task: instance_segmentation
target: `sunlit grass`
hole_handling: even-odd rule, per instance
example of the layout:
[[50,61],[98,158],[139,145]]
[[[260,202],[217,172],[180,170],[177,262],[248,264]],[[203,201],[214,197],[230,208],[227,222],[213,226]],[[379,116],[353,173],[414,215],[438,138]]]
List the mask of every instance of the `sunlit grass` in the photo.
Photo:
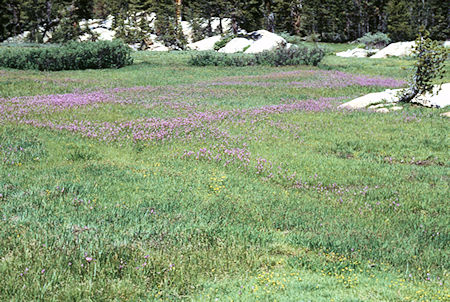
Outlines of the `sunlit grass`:
[[[285,86],[286,81],[308,81],[319,84],[322,79],[303,75],[275,78],[279,72],[312,69],[308,67],[197,68],[188,66],[189,53],[143,53],[136,54],[136,65],[117,70],[107,70],[43,73],[31,71],[1,70],[0,103],[10,109],[0,114],[0,300],[133,300],[258,301],[444,301],[449,299],[448,280],[448,200],[449,186],[448,119],[440,116],[441,110],[406,106],[403,111],[383,115],[368,111],[340,111],[335,106],[354,97],[387,88],[382,86],[353,85],[333,88]],[[412,61],[396,59],[368,61],[329,57],[316,70],[339,70],[352,73],[405,79]],[[23,98],[17,107],[10,97],[72,93],[54,97],[55,102],[44,105]],[[272,81],[277,85],[264,87],[241,84],[247,81],[259,82]],[[85,105],[88,91],[100,95]],[[239,82],[216,86],[211,85],[231,78]],[[111,88],[146,86],[121,90],[111,94]]]

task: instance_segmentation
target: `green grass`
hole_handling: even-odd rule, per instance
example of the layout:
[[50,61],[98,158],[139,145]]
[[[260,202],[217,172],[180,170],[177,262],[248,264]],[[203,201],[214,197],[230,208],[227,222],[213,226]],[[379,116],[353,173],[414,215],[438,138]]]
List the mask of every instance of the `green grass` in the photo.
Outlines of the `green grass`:
[[[98,301],[102,300],[281,301],[444,301],[449,299],[449,215],[447,203],[449,190],[449,120],[440,116],[442,109],[427,109],[405,105],[404,111],[386,114],[363,111],[348,112],[335,110],[305,111],[236,116],[203,124],[188,135],[162,141],[132,141],[105,142],[67,131],[58,131],[0,120],[0,300]],[[343,98],[333,102],[339,103],[366,93],[386,89],[382,87],[307,88],[285,87],[282,82],[294,80],[321,80],[302,76],[266,79],[262,75],[295,70],[336,70],[358,74],[379,75],[405,79],[413,61],[398,59],[347,59],[328,56],[318,68],[299,66],[291,67],[199,68],[188,66],[189,53],[158,53],[144,52],[135,54],[135,65],[117,70],[46,72],[0,70],[0,97],[9,98],[19,96],[92,91],[117,87],[157,86],[155,91],[121,93],[134,104],[109,103],[45,113],[30,113],[28,117],[41,121],[64,122],[78,120],[109,122],[155,117],[165,119],[190,116],[191,109],[166,106],[174,104],[197,106],[194,112],[213,112],[282,104],[293,99],[298,101],[325,96]],[[185,151],[215,150],[221,143],[230,148],[242,148],[251,153],[249,166],[243,166],[237,161],[226,166],[213,160],[182,156]],[[273,87],[257,87],[234,84],[227,86],[194,86],[199,83],[231,80],[277,82]],[[258,158],[273,162],[259,168]],[[219,130],[227,132],[228,138],[218,135]]]

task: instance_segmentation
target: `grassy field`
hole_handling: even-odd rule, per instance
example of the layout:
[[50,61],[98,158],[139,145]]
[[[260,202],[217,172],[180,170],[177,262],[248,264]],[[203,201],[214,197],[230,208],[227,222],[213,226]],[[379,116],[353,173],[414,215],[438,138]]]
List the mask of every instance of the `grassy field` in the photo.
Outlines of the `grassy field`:
[[409,59],[345,59],[328,55],[317,69],[305,66],[287,67],[199,68],[188,66],[189,53],[156,53],[135,53],[135,65],[117,70],[98,70],[55,72],[0,70],[0,300],[15,301],[45,300],[102,301],[116,300],[261,301],[449,301],[449,130],[449,120],[440,116],[442,109],[427,109],[406,105],[403,111],[381,114],[365,110],[352,112],[337,109],[337,105],[370,92],[404,86],[413,61]]

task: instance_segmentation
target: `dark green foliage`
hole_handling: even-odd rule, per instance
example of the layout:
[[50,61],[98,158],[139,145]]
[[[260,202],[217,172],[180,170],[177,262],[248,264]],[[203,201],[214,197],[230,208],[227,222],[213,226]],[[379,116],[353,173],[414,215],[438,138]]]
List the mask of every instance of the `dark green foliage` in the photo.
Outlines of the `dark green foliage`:
[[203,51],[191,56],[189,63],[194,66],[237,66],[235,67],[250,66],[257,65],[257,61],[255,55],[249,54],[238,53],[234,54],[230,54],[220,53],[212,51]]
[[220,49],[226,46],[226,44],[230,42],[230,41],[237,36],[234,35],[228,35],[230,36],[223,37],[220,41],[216,42],[214,46],[214,50],[218,51]]
[[314,47],[298,46],[299,47],[283,48],[279,48],[273,51],[266,51],[255,55],[259,64],[264,65],[278,66],[295,65],[310,65],[317,66],[323,58],[325,54],[324,50],[318,47]]
[[[278,32],[286,32],[293,35],[316,37],[325,42],[337,42],[352,41],[372,32],[384,32],[394,41],[415,39],[421,25],[428,29],[433,39],[444,40],[450,38],[450,28],[448,24],[448,1],[438,0],[325,0],[249,0],[245,1],[235,0],[182,0],[182,20],[191,22],[195,41],[214,34],[212,26],[213,17],[222,20],[228,18],[232,20],[232,33],[237,34],[240,28],[249,32],[260,29]],[[53,42],[64,42],[77,39],[85,30],[78,25],[81,20],[91,18],[105,18],[110,14],[117,18],[116,22],[118,34],[124,41],[131,40],[136,41],[136,36],[146,33],[148,24],[138,24],[136,31],[125,29],[120,20],[126,17],[134,18],[138,13],[157,13],[159,25],[155,32],[160,33],[165,44],[175,45],[182,49],[184,42],[180,32],[174,0],[93,0],[9,0],[0,2],[0,41],[27,31],[29,41],[42,43],[48,32],[53,34]],[[223,27],[219,26],[216,33],[225,34]]]
[[279,33],[280,36],[286,40],[286,42],[293,44],[301,44],[306,39],[302,39],[300,36],[296,35],[292,35],[286,32],[281,32],[283,33]]
[[159,40],[163,42],[167,46],[169,46],[175,49],[184,49],[187,43],[186,37],[184,35],[182,31],[181,26],[177,25],[174,25],[172,18],[164,17],[160,17],[155,21],[156,30]]
[[374,48],[372,47],[380,48],[384,47],[389,44],[391,40],[390,39],[387,35],[381,32],[379,32],[372,34],[373,33],[368,33],[366,34],[362,37],[357,40],[358,43],[362,43],[363,44],[368,48]]
[[390,36],[392,40],[396,41],[400,41],[411,40],[414,38],[414,30],[412,25],[412,21],[408,9],[411,3],[401,0],[390,0],[386,8],[387,18],[387,28]]
[[9,68],[47,70],[51,71],[62,70],[94,69],[109,68],[118,68],[132,64],[131,49],[120,41],[107,42],[106,40],[99,42],[87,42],[79,43],[74,41],[59,47],[43,47],[31,48],[7,47],[0,50],[0,66]]
[[174,0],[161,0],[157,2],[147,1],[148,2],[153,2],[148,4],[149,10],[147,11],[152,11],[156,13],[156,16],[154,32],[158,37],[159,40],[163,42],[166,46],[171,47],[174,49],[184,49],[187,42],[186,38],[183,33],[180,23],[176,16],[176,8]]
[[433,94],[434,82],[436,80],[441,80],[443,77],[445,72],[444,68],[446,59],[448,58],[448,50],[437,41],[430,40],[430,34],[427,30],[422,29],[416,41],[416,45],[413,51],[417,59],[414,65],[414,72],[408,88],[403,91],[400,100],[404,102],[409,102],[416,96],[428,92]]
[[276,66],[299,65],[310,65],[317,66],[326,53],[321,48],[301,46],[298,47],[281,48],[271,51],[267,51],[256,54],[247,54],[243,53],[239,54],[228,54],[209,51],[205,52],[201,52],[191,57],[190,64],[196,66],[244,66],[263,65]]

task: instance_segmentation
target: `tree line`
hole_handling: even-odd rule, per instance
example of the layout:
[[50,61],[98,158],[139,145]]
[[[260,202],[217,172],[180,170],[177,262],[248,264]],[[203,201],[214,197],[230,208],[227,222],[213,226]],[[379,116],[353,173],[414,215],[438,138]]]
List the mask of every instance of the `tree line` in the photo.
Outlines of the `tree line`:
[[[237,32],[240,28],[249,31],[264,29],[275,32],[283,32],[328,42],[341,42],[352,41],[370,32],[384,32],[394,41],[413,40],[422,24],[430,32],[433,39],[446,40],[450,35],[450,2],[441,0],[244,0],[79,0],[0,0],[0,41],[27,31],[31,32],[29,38],[32,42],[41,42],[44,35],[51,30],[53,41],[74,40],[85,30],[78,25],[80,20],[94,18],[105,18],[109,15],[115,16],[115,25],[119,32],[124,20],[138,14],[156,12],[157,20],[154,28],[149,30],[158,34],[180,36],[179,21],[182,20],[191,22],[196,40],[215,34],[211,26],[211,18],[231,19],[232,31]],[[219,32],[223,30],[219,25]],[[141,24],[144,28],[147,24]]]

